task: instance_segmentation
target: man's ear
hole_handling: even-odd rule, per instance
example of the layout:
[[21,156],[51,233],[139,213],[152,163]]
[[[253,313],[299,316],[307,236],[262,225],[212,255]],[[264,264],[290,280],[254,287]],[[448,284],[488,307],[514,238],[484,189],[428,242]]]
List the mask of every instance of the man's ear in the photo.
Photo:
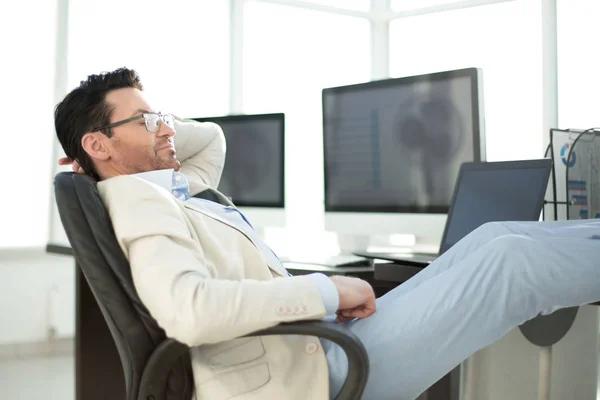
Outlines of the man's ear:
[[107,147],[106,139],[108,139],[105,135],[100,132],[90,132],[83,135],[81,143],[83,148],[91,158],[101,161],[107,161],[110,157],[109,149]]

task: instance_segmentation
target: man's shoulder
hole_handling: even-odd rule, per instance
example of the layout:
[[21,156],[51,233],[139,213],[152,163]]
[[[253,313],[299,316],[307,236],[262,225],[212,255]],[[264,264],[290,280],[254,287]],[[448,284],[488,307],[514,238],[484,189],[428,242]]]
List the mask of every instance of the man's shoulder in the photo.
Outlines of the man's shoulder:
[[100,181],[97,186],[98,192],[109,215],[118,240],[123,245],[123,240],[158,234],[170,234],[181,227],[181,207],[177,200],[165,189],[153,183],[131,175],[124,175]]
[[168,200],[174,200],[169,192],[160,186],[141,178],[131,175],[123,175],[114,177],[98,182],[97,187],[100,197],[107,206],[120,203],[129,204],[154,198]]

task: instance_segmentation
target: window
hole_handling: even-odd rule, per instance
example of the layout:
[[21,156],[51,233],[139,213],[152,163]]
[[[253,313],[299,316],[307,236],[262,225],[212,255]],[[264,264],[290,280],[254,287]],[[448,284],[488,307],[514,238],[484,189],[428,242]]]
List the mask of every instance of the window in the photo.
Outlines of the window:
[[[89,75],[125,66],[137,70],[140,75],[148,100],[153,108],[185,118],[226,114],[229,110],[229,14],[228,1],[213,1],[175,0],[167,4],[157,1],[130,0],[125,2],[110,0],[95,3],[82,0],[69,0],[69,14],[68,85],[70,90]],[[64,244],[67,239],[59,217],[57,208],[52,198],[50,241]],[[61,170],[70,170],[69,167],[56,167],[56,160],[50,160],[55,173]]]
[[543,135],[548,134],[542,132],[541,85],[541,38],[540,11],[537,2],[514,1],[405,18],[394,20],[390,28],[390,71],[393,76],[404,76],[469,67],[480,67],[483,71],[487,156],[489,161],[538,157],[543,155]]
[[396,12],[409,11],[437,6],[450,4],[464,2],[464,0],[392,0],[391,3],[392,10]]
[[3,59],[0,77],[0,108],[5,111],[2,128],[3,136],[0,163],[0,181],[2,185],[0,200],[0,247],[16,247],[45,246],[47,237],[49,208],[47,203],[52,173],[49,163],[54,133],[53,115],[54,99],[54,80],[56,21],[56,2],[36,2],[34,13],[30,2],[4,2],[2,8],[4,18],[0,28]]
[[286,113],[286,205],[289,231],[307,240],[307,231],[317,232],[322,229],[323,201],[323,182],[321,90],[326,87],[362,82],[370,80],[370,25],[367,19],[344,16],[291,7],[251,1],[245,5],[244,43],[243,107],[245,113],[282,112]]
[[320,5],[340,8],[358,11],[369,11],[370,5],[371,0],[301,0],[307,3],[312,3]]
[[595,0],[575,0],[571,2],[557,2],[557,23],[558,33],[557,37],[558,57],[558,104],[559,128],[579,128],[583,129],[600,126],[600,114],[598,105],[597,94],[600,90],[600,73],[598,67],[600,60],[600,54],[595,50],[600,37],[597,26],[597,16],[600,12],[600,3]]
[[90,2],[83,0],[70,0],[69,84],[71,88],[90,74],[125,66],[138,70],[151,104],[155,109],[171,112],[182,117],[192,117],[227,113],[229,107],[229,10],[227,1],[209,1],[177,0],[166,3],[154,0],[143,0]]

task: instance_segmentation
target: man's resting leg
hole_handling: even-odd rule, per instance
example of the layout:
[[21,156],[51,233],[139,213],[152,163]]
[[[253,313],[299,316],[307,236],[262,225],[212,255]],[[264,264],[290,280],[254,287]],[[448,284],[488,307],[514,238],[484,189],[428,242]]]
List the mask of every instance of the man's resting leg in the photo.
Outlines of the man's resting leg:
[[[520,235],[505,235],[492,240],[475,250],[451,267],[422,282],[412,290],[383,305],[371,317],[349,323],[348,327],[361,338],[370,355],[371,371],[365,394],[365,399],[414,399],[436,381],[476,351],[498,340],[513,328],[543,312],[548,312],[556,308],[580,305],[600,300],[600,240],[555,237],[537,238]],[[332,345],[327,350],[333,394],[339,389],[347,369],[345,357],[338,346]]]
[[600,235],[600,219],[590,220],[556,221],[491,222],[484,224],[470,233],[441,256],[411,279],[403,283],[379,299],[377,305],[382,306],[413,289],[423,282],[455,265],[460,261],[488,242],[503,235],[512,234],[530,236],[535,238],[548,237],[566,237],[587,239],[596,234]]

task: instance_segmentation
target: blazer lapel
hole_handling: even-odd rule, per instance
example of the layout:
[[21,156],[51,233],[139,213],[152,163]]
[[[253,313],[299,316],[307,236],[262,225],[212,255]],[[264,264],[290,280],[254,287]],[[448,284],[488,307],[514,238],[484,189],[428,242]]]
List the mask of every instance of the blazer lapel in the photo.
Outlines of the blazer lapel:
[[[284,272],[283,267],[276,266],[269,263],[262,253],[259,247],[250,236],[247,235],[244,231],[233,224],[229,221],[220,217],[220,216],[208,210],[198,207],[191,202],[187,201],[183,203],[185,208],[198,212],[208,217],[218,221],[231,227],[236,230],[242,234],[252,243],[263,258],[269,269],[276,273],[278,275],[286,277],[285,270]],[[219,192],[212,189],[207,189],[210,190],[219,197],[220,201],[225,201],[226,204],[220,203],[228,206],[234,206],[229,199]]]

